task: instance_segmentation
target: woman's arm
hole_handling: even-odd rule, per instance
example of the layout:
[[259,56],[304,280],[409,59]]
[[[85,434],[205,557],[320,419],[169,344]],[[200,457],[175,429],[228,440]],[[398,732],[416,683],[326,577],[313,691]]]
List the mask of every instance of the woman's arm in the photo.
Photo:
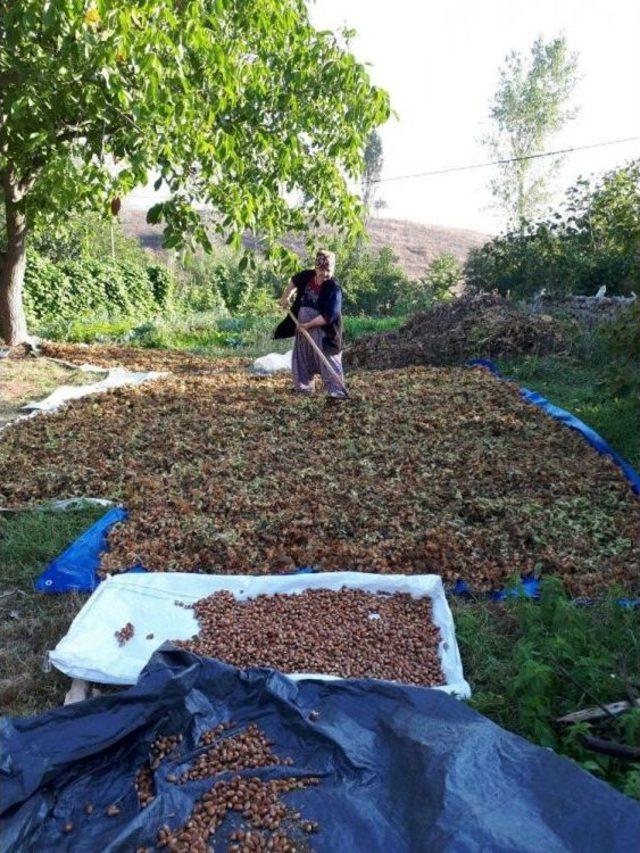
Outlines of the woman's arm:
[[283,292],[280,301],[281,307],[286,310],[290,308],[290,304],[291,295],[297,287],[292,278]]
[[326,325],[337,321],[341,313],[342,307],[342,291],[338,288],[333,299],[328,307],[328,311],[324,314],[320,314],[312,320],[304,324],[299,324],[308,329],[326,326]]
[[299,328],[311,329],[318,327],[322,327],[326,325],[326,321],[323,315],[319,315],[311,320],[305,323],[298,323]]

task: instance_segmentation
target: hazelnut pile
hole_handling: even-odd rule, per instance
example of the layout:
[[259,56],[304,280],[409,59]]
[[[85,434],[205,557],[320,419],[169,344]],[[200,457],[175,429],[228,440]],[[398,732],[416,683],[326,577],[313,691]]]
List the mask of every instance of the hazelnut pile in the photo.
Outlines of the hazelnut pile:
[[155,797],[155,790],[153,782],[153,772],[166,757],[176,757],[179,746],[183,739],[183,734],[167,735],[157,737],[150,746],[148,759],[139,769],[134,783],[137,793],[140,806],[144,809]]
[[215,741],[227,730],[234,727],[235,723],[229,720],[228,722],[219,724],[213,728],[206,730],[200,735],[199,744],[203,746],[211,745]]
[[150,746],[149,754],[150,764],[152,769],[156,769],[166,757],[176,757],[179,746],[183,739],[183,735],[179,732],[178,734],[161,736],[157,737]]
[[[187,771],[178,778],[179,783],[210,777],[220,772],[278,765],[289,765],[294,762],[288,758],[281,759],[272,752],[271,747],[272,743],[256,724],[250,724],[246,729],[231,737],[218,741],[198,757]],[[212,743],[209,737],[212,732],[218,732],[220,727],[204,734],[200,742]]]
[[117,641],[119,646],[121,647],[133,637],[135,632],[134,624],[127,622],[122,628],[114,632],[114,635]]
[[234,831],[230,836],[231,845],[228,849],[238,853],[261,850],[270,850],[279,853],[293,853],[302,846],[288,835],[282,824],[287,821],[293,829],[299,829],[305,832],[316,832],[318,825],[309,821],[301,821],[299,812],[291,815],[280,795],[318,783],[319,779],[312,777],[279,779],[263,781],[256,777],[244,777],[236,776],[230,780],[218,781],[197,801],[189,818],[183,826],[173,830],[165,826],[158,831],[157,847],[170,849],[179,853],[208,853],[209,841],[230,811],[240,812],[252,828],[241,828]]
[[438,654],[440,631],[432,622],[432,606],[430,597],[415,598],[403,593],[388,595],[343,588],[338,591],[322,589],[306,590],[299,594],[262,595],[242,601],[235,599],[231,592],[222,591],[200,600],[192,606],[200,627],[199,634],[189,640],[177,641],[177,645],[202,656],[216,658],[238,667],[267,666],[286,672],[313,672],[348,678],[370,677],[428,686],[442,685],[445,681]]

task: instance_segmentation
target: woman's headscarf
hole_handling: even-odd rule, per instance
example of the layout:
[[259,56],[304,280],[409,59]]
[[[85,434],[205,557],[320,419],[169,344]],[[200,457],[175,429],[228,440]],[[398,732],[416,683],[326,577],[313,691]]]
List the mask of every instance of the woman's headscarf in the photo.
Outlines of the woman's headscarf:
[[335,253],[325,249],[321,248],[317,250],[315,260],[316,266],[329,272],[330,276],[333,276],[335,269]]

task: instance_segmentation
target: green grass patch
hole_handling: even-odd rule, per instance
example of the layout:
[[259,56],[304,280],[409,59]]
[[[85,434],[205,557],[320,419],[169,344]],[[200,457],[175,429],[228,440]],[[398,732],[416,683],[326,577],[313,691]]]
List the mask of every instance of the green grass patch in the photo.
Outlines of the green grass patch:
[[0,713],[19,715],[39,713],[47,708],[61,705],[70,680],[55,670],[45,673],[43,667],[45,653],[56,645],[88,596],[78,594],[46,595],[34,591],[33,582],[48,562],[105,512],[105,507],[86,506],[80,509],[61,511],[27,511],[0,515]]
[[576,761],[585,769],[613,785],[625,794],[640,799],[640,768],[637,763],[624,761],[590,751],[581,741],[582,734],[590,734],[636,747],[640,747],[640,707],[616,718],[564,726],[555,722],[557,717],[602,703],[624,700],[640,690],[640,610],[619,605],[615,591],[605,600],[589,606],[578,606],[569,600],[558,581],[551,579],[543,583],[540,603],[522,599],[499,603],[454,600],[453,607],[457,635],[466,675],[472,686],[471,706],[505,728]]
[[605,353],[597,350],[586,358],[563,356],[529,357],[517,359],[504,359],[499,362],[500,369],[519,384],[541,393],[553,403],[573,413],[594,429],[636,468],[640,467],[640,400],[633,394],[621,395],[617,391]]
[[[292,347],[292,339],[275,341],[272,333],[284,315],[264,316],[232,316],[220,317],[212,311],[187,315],[169,315],[142,322],[133,318],[114,319],[89,317],[43,326],[37,331],[41,336],[49,339],[74,343],[111,343],[148,348],[175,349],[216,356],[228,356],[233,353],[243,357],[255,357],[272,352],[283,352]],[[404,322],[404,317],[388,317],[344,316],[346,343],[364,335],[394,330]]]

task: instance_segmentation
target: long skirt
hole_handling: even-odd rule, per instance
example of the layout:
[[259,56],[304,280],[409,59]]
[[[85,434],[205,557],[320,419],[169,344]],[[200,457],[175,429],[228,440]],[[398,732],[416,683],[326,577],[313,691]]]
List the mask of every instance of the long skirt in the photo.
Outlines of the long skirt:
[[[296,333],[292,359],[292,367],[295,390],[302,393],[314,393],[314,376],[320,375],[328,395],[336,397],[345,397],[344,388],[335,379],[317,353],[303,334]],[[343,377],[342,360],[341,353],[330,355],[324,354],[338,376]],[[317,317],[318,313],[314,308],[302,307],[299,312],[299,322],[306,323]],[[322,350],[322,340],[325,334],[321,326],[308,330],[315,343]]]

